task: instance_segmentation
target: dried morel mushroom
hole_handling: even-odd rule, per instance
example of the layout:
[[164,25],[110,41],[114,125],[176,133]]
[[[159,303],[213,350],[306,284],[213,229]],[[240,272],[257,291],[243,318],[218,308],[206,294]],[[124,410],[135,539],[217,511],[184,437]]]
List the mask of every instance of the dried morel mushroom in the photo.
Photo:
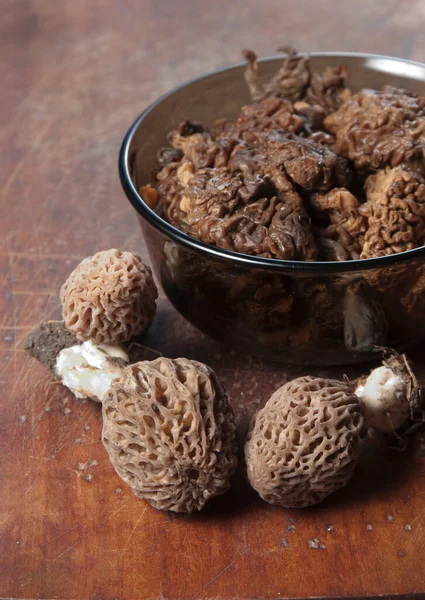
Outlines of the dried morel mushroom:
[[173,360],[160,358],[151,362],[140,362],[127,367],[120,378],[114,381],[103,403],[103,429],[102,438],[116,472],[130,487],[135,495],[146,500],[157,509],[188,513],[202,509],[208,500],[226,491],[230,486],[230,478],[237,465],[237,441],[234,415],[225,395],[212,370],[202,363],[181,358]]
[[395,432],[401,428],[421,405],[423,401],[423,387],[417,380],[405,355],[400,355],[391,350],[390,355],[384,360],[382,366],[375,369],[366,377],[359,380],[355,393],[362,401],[365,407],[365,417],[367,425],[381,432]]
[[248,477],[251,484],[266,502],[290,508],[301,508],[318,503],[334,491],[347,484],[351,477],[360,452],[364,429],[363,406],[348,384],[338,381],[309,377],[301,377],[286,384],[274,393],[264,407],[254,417],[251,423],[245,448]]
[[226,297],[226,303],[242,327],[246,327],[246,323],[260,331],[275,332],[284,328],[288,337],[290,330],[290,317],[295,299],[285,288],[281,278],[271,275],[266,278],[262,274],[254,273],[242,273],[237,275]]
[[382,92],[371,90],[364,90],[348,98],[337,111],[327,117],[324,122],[325,129],[336,137],[335,152],[351,159],[358,169],[376,170],[389,166],[395,167],[403,163],[420,168],[424,158],[425,140],[425,98],[406,91],[386,86]]
[[218,139],[230,139],[234,138],[244,140],[252,135],[252,132],[260,133],[274,131],[298,133],[302,131],[308,118],[312,119],[313,115],[309,116],[304,119],[298,114],[297,110],[289,101],[282,98],[269,97],[248,105],[243,106],[239,115],[236,119],[219,119],[212,124],[211,131],[212,135]]
[[293,134],[284,135],[276,132],[266,134],[252,135],[251,139],[254,144],[258,144],[264,153],[269,163],[283,170],[293,183],[308,191],[325,191],[335,186],[340,187],[349,185],[352,177],[346,161],[324,146]]
[[293,48],[287,46],[279,50],[287,55],[276,75],[266,85],[261,86],[258,81],[258,74],[257,55],[251,50],[244,50],[243,54],[248,63],[245,75],[245,79],[254,100],[269,96],[283,97],[293,102],[304,100],[313,106],[320,106],[328,112],[335,111],[350,94],[349,90],[345,86],[345,82],[348,76],[348,70],[343,67],[327,67],[323,73],[315,73],[311,71],[309,56],[299,56]]
[[156,310],[155,301],[158,295],[150,268],[145,265],[137,255],[114,249],[96,253],[96,254],[83,260],[70,275],[61,288],[60,297],[63,308],[63,317],[66,326],[81,341],[91,340],[99,344],[124,342],[144,331],[154,317]]
[[400,166],[392,169],[380,170],[377,174],[369,176],[365,185],[368,202],[361,207],[361,213],[367,217],[368,222],[361,258],[368,258],[396,253],[416,248],[424,244],[425,238],[425,180],[420,174],[407,171]]
[[[298,260],[315,260],[316,248],[310,228],[310,223],[301,198],[294,186],[280,169],[259,150],[247,150],[244,145],[235,147],[226,166],[194,170],[193,163],[185,162],[164,177],[162,173],[158,175],[160,182],[158,188],[162,201],[162,210],[171,222],[200,240],[230,250],[267,257]],[[172,188],[173,194],[167,193]]]
[[315,260],[340,261],[377,257],[419,247],[425,243],[425,228],[423,204],[425,173],[425,97],[386,85],[382,91],[364,90],[353,95],[346,86],[347,68],[330,66],[321,73],[312,72],[308,56],[300,56],[291,48],[283,48],[286,56],[277,74],[266,84],[259,84],[257,56],[250,49],[243,52],[248,62],[245,77],[254,101],[242,107],[237,117],[219,119],[208,129],[200,123],[185,121],[169,134],[170,147],[161,150],[158,158],[157,197],[152,188],[142,187],[147,202],[174,225],[203,242],[234,251],[268,258],[309,261]]
[[[361,214],[359,204],[354,195],[344,188],[334,188],[326,193],[317,193],[309,197],[309,210],[314,213],[316,220],[327,226],[315,228],[316,238],[322,251],[320,258],[327,260],[340,260],[359,259],[364,243],[364,235],[367,228],[367,218]],[[337,243],[344,253],[344,259],[338,256],[335,244],[326,244],[325,240]]]

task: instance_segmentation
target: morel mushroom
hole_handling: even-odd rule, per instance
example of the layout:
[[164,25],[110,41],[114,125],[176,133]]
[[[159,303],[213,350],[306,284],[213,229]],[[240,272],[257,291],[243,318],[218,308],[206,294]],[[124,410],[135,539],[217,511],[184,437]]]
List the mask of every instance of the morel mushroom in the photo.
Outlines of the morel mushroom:
[[62,287],[60,293],[63,309],[63,317],[66,326],[79,340],[86,341],[91,340],[99,344],[124,342],[144,331],[154,317],[156,310],[155,301],[158,295],[150,268],[145,265],[137,255],[114,249],[97,253],[83,260],[70,275]]
[[[322,222],[327,226],[315,228],[316,237],[321,253],[320,258],[327,260],[339,260],[358,259],[362,250],[364,241],[364,235],[367,228],[367,218],[360,213],[359,204],[354,195],[344,188],[335,188],[326,193],[317,193],[310,196],[308,204],[311,211],[318,222]],[[334,250],[335,244],[326,244],[326,240],[337,243],[342,250],[339,254]]]
[[296,260],[315,260],[316,248],[308,217],[299,194],[294,186],[280,169],[259,150],[249,150],[242,144],[233,149],[231,157],[226,166],[193,169],[190,162],[183,162],[178,166],[168,167],[158,174],[159,182],[158,189],[162,210],[169,220],[183,230],[204,242],[223,248],[260,256]]
[[182,358],[174,360],[159,358],[151,362],[140,362],[126,367],[119,379],[114,380],[103,402],[103,431],[102,438],[116,472],[130,487],[137,497],[145,499],[156,509],[188,513],[202,509],[208,500],[226,491],[230,486],[230,478],[237,465],[237,441],[234,415],[225,395],[212,370],[204,364]]
[[261,86],[258,80],[258,71],[257,56],[254,51],[247,49],[242,51],[244,57],[248,62],[245,74],[245,80],[253,99],[257,100],[269,95],[274,96],[280,96],[292,101],[301,99],[308,85],[310,77],[309,60],[307,56],[298,56],[295,50],[288,45],[280,50],[287,55],[277,73],[266,86]]
[[257,55],[251,50],[243,50],[243,54],[248,63],[245,73],[245,79],[253,99],[257,100],[268,96],[283,97],[293,102],[304,100],[313,106],[319,106],[327,112],[334,112],[346,98],[350,96],[350,92],[345,86],[345,81],[348,76],[348,70],[344,67],[327,67],[323,73],[311,73],[309,56],[300,56],[291,46],[286,46],[278,50],[286,54],[282,65],[274,77],[266,85],[261,86],[258,81],[258,74]]
[[365,417],[367,425],[379,431],[388,433],[398,431],[413,415],[415,410],[419,408],[423,399],[423,388],[417,380],[405,355],[399,355],[392,351],[391,355],[383,361],[382,365],[372,371],[368,377],[361,378],[354,393],[362,400],[365,407]]
[[364,239],[364,244],[361,257],[366,258],[381,256],[400,252],[416,248],[424,244],[425,238],[425,180],[420,174],[407,171],[400,167],[383,170],[374,175],[369,176],[365,185],[367,201],[361,208],[361,213],[367,217],[368,224]]
[[284,134],[273,132],[268,134],[252,134],[250,141],[261,148],[270,163],[283,169],[292,182],[307,191],[317,190],[325,191],[334,186],[342,187],[350,183],[352,175],[345,159],[340,157],[323,145],[317,144],[312,141],[293,134]]
[[[224,118],[216,120],[211,127],[212,134],[218,139],[235,138],[242,140],[249,139],[253,131],[257,133],[275,131],[300,133],[305,127],[305,122],[308,119],[314,119],[314,115],[309,115],[303,118],[297,111],[302,107],[293,106],[289,101],[282,98],[268,97],[256,102],[243,106],[240,113],[236,119],[228,119]],[[304,114],[306,110],[304,107]]]
[[383,91],[364,90],[347,99],[337,111],[326,117],[324,123],[325,129],[336,137],[335,152],[351,159],[358,169],[376,170],[389,166],[396,167],[403,163],[421,169],[425,147],[425,98],[403,90],[385,86]]
[[254,417],[251,423],[245,448],[248,478],[252,486],[266,502],[289,508],[300,508],[319,503],[330,494],[348,483],[351,477],[360,452],[364,429],[363,406],[348,384],[343,382],[311,377],[301,377],[286,384],[274,393],[264,407]]

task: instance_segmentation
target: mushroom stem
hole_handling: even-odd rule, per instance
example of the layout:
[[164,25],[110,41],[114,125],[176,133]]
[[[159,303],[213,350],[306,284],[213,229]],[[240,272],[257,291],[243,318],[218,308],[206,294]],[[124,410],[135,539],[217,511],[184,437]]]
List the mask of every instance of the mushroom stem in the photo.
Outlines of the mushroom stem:
[[403,426],[413,414],[414,410],[420,406],[422,399],[422,389],[413,373],[405,355],[400,355],[392,351],[390,356],[383,360],[383,364],[371,372],[368,377],[362,378],[358,383],[355,393],[362,401],[365,407],[366,422],[368,426],[385,433],[395,432]]
[[[29,333],[25,343],[25,348],[29,354],[39,361],[50,370],[54,377],[67,387],[79,398],[88,398],[101,402],[112,381],[130,361],[126,348],[120,345],[102,344],[96,345],[92,340],[82,343],[70,332],[66,329],[63,321],[48,321],[41,324]],[[128,351],[133,354],[130,347]]]
[[409,404],[407,398],[407,387],[402,377],[386,366],[382,366],[373,370],[364,383],[359,385],[355,391],[356,395],[362,400],[365,407],[366,424],[381,432],[389,432],[394,431],[403,425],[409,415]]
[[120,375],[123,366],[129,363],[129,358],[122,346],[106,344],[97,345],[90,341],[61,350],[57,357],[55,371],[63,384],[70,389],[77,398],[89,398],[100,403],[110,388],[112,381]]

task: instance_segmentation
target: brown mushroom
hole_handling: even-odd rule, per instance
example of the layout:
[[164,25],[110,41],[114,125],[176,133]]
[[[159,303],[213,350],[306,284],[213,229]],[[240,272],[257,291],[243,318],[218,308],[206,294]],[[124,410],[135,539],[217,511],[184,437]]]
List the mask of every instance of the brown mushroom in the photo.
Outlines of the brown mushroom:
[[252,133],[269,132],[274,130],[284,132],[293,132],[297,133],[303,130],[304,125],[304,121],[307,121],[307,117],[301,116],[293,105],[286,99],[274,97],[267,97],[256,102],[243,106],[237,118],[235,119],[228,119],[224,118],[216,120],[213,124],[211,129],[212,133],[215,137],[220,139],[231,138],[237,138],[243,140],[250,137]]
[[208,500],[226,491],[230,486],[230,478],[237,465],[237,441],[235,421],[232,409],[213,371],[207,365],[183,358],[173,359],[159,358],[151,362],[140,362],[126,367],[119,379],[114,380],[103,402],[103,429],[102,438],[116,472],[130,487],[137,497],[145,499],[156,509],[188,513],[202,509]]
[[233,149],[231,158],[225,166],[193,169],[193,163],[183,162],[179,166],[168,167],[158,174],[159,182],[158,189],[162,210],[168,219],[187,233],[202,241],[222,248],[255,255],[292,260],[315,260],[316,249],[308,217],[299,194],[284,172],[258,149],[251,150],[240,144]]
[[326,191],[335,186],[341,187],[349,184],[352,178],[352,174],[345,159],[337,155],[325,146],[303,138],[294,134],[283,134],[275,132],[264,134],[253,134],[251,141],[260,147],[271,164],[283,169],[292,182],[307,191],[317,190]]
[[258,100],[264,97],[283,97],[293,102],[304,100],[313,106],[322,108],[327,112],[334,112],[351,93],[345,86],[345,82],[348,76],[348,68],[341,66],[333,67],[329,66],[321,73],[311,71],[310,60],[309,56],[298,55],[295,49],[289,46],[284,46],[278,50],[286,55],[280,68],[267,84],[261,85],[258,79],[258,67],[256,54],[251,50],[242,50],[243,56],[248,62],[245,74],[245,79],[253,100]]
[[385,86],[383,91],[364,90],[354,95],[342,104],[338,110],[326,117],[324,123],[325,129],[336,137],[335,151],[343,156],[350,158],[358,169],[376,170],[390,166],[394,167],[404,163],[421,169],[425,150],[425,98],[403,90]]
[[248,478],[252,486],[264,500],[270,503],[290,508],[300,508],[318,503],[334,491],[347,484],[351,477],[360,452],[364,429],[363,406],[348,384],[343,382],[311,377],[301,377],[286,384],[274,393],[264,407],[254,417],[251,423],[245,448]]
[[420,174],[408,171],[400,166],[392,169],[381,170],[367,178],[365,186],[368,201],[361,207],[361,211],[367,218],[368,224],[364,239],[364,244],[361,257],[366,258],[381,256],[413,249],[424,244],[425,238],[425,180]]
[[[366,217],[360,213],[358,201],[346,188],[334,188],[326,193],[317,193],[309,197],[309,208],[316,214],[330,222],[324,227],[316,227],[315,232],[320,247],[323,240],[335,241],[344,251],[340,260],[358,259],[362,250],[367,223]],[[335,250],[325,245],[323,249],[324,258],[328,260],[334,258]]]
[[155,302],[158,293],[149,267],[145,265],[137,255],[114,249],[96,253],[96,254],[83,260],[70,275],[60,290],[60,297],[63,307],[63,317],[66,327],[81,341],[91,340],[99,344],[124,342],[144,331],[154,317],[156,310]]

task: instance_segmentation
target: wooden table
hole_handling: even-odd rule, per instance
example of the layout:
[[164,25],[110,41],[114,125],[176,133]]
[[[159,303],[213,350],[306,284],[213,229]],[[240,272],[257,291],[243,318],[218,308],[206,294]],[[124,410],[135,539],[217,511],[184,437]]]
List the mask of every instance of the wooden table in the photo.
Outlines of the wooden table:
[[[119,145],[127,127],[148,103],[171,87],[208,70],[240,60],[239,48],[252,46],[261,54],[271,54],[277,46],[288,42],[303,50],[356,50],[391,54],[420,60],[425,58],[423,42],[424,3],[420,0],[371,2],[252,0],[102,0],[58,2],[51,0],[3,0],[1,7],[1,135],[0,353],[0,598],[127,599],[363,597],[425,597],[425,449],[418,439],[414,452],[404,453],[370,447],[350,485],[320,507],[299,512],[274,508],[262,502],[239,475],[230,494],[212,502],[203,514],[187,517],[159,513],[135,498],[115,474],[100,442],[101,416],[97,404],[75,400],[63,387],[53,384],[47,372],[21,349],[25,335],[38,321],[59,316],[58,288],[79,260],[97,250],[118,247],[146,253],[133,211],[120,188],[116,168]],[[227,386],[243,435],[249,415],[266,401],[273,388],[308,369],[272,367],[235,354],[206,338],[180,318],[162,295],[157,318],[146,339],[147,355],[187,356],[210,363]]]

